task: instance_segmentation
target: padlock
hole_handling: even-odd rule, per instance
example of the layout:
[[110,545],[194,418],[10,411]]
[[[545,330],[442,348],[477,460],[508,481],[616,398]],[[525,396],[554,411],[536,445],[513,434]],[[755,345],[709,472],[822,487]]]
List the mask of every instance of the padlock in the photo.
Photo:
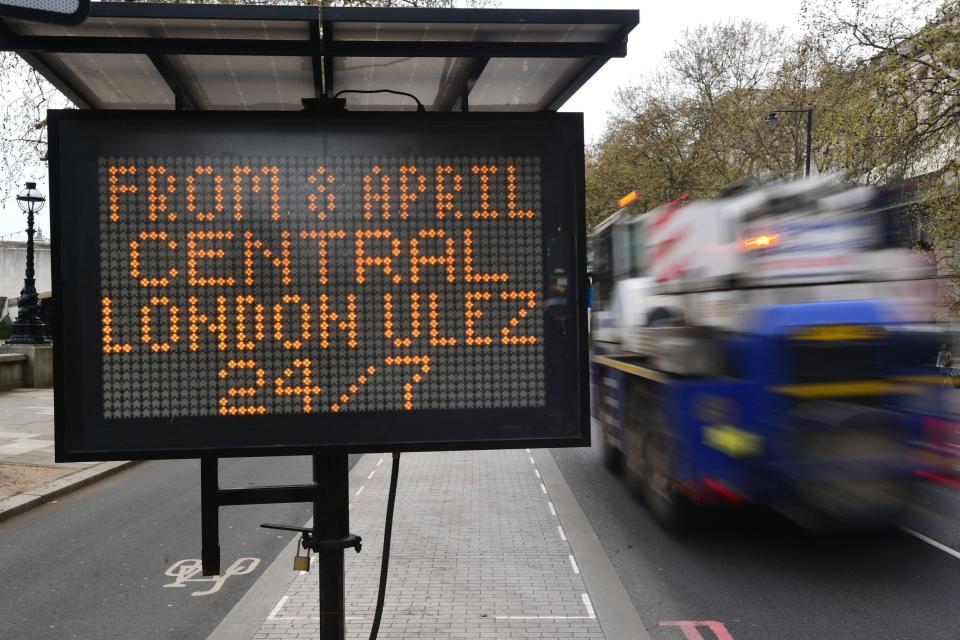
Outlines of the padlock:
[[303,545],[302,540],[295,553],[296,553],[294,560],[293,567],[294,571],[310,571],[310,567],[311,561],[309,551],[305,551],[305,555],[301,556],[299,553],[300,549]]

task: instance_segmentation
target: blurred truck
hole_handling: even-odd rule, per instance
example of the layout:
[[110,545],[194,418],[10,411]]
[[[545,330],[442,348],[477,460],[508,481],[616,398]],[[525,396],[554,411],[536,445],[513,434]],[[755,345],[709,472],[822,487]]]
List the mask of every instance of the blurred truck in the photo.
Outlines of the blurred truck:
[[850,187],[829,176],[733,187],[714,199],[692,202],[685,196],[643,213],[626,197],[621,208],[595,229],[590,238],[594,295],[591,326],[592,415],[600,422],[605,465],[622,473],[628,487],[643,498],[653,516],[664,525],[678,525],[693,506],[706,502],[750,502],[770,506],[811,527],[841,525],[868,526],[892,523],[909,501],[917,469],[914,446],[922,437],[924,419],[939,414],[940,382],[933,368],[940,337],[930,323],[935,286],[933,269],[897,233],[898,212],[883,194],[869,187]]

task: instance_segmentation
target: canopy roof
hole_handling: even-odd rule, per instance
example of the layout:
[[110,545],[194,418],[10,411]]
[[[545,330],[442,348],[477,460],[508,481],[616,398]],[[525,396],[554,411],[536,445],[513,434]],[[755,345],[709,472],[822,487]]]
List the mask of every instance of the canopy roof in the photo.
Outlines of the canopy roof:
[[[557,109],[611,57],[625,57],[627,35],[638,22],[637,11],[589,10],[410,9],[329,8],[289,6],[202,5],[94,2],[88,20],[72,27],[0,18],[0,50],[15,50],[82,109],[301,110],[301,99],[347,91],[392,90],[414,94],[429,111],[537,111]],[[417,104],[407,96],[388,93],[343,93],[349,110],[414,110]]]

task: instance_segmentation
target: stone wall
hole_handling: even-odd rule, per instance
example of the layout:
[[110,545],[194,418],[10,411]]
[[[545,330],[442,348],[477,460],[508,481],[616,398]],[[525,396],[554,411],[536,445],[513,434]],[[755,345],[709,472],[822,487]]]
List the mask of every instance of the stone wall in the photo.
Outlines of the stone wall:
[[[26,241],[0,241],[0,298],[17,298],[23,285],[26,262]],[[51,289],[51,262],[50,245],[48,241],[40,241],[35,243],[35,268],[36,290],[41,293],[49,293]]]

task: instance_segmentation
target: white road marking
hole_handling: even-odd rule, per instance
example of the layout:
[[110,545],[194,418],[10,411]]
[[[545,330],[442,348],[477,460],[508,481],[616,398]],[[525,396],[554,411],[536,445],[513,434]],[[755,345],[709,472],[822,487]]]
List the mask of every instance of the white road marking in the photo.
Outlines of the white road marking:
[[563,530],[561,526],[559,524],[557,527],[561,540],[566,541],[567,539]]
[[568,556],[570,563],[575,574],[579,574],[580,572],[579,568],[573,555],[572,554]]
[[596,619],[596,614],[589,597],[587,593],[581,593],[581,599],[587,610],[587,615],[575,615],[571,616],[557,615],[537,615],[523,616],[519,615],[507,616],[495,616],[495,619],[502,620],[559,620]]
[[557,514],[554,506],[552,502],[548,500],[548,504],[551,515],[556,516]]
[[540,478],[541,476],[541,475],[538,469],[535,468],[534,471],[537,478]]
[[530,452],[531,454],[531,450],[528,448],[524,450],[529,454]]
[[[286,595],[281,597],[273,609],[267,617],[267,621],[291,621],[311,619],[314,620],[318,620],[319,616],[295,616],[283,617],[279,616],[280,611],[281,611],[290,597],[291,596]],[[346,616],[346,620],[350,621],[351,620],[355,621],[364,620],[364,617],[358,616]]]
[[547,494],[547,490],[542,481],[540,484],[540,487],[543,493],[546,494]]
[[382,457],[380,457],[377,463],[377,466],[380,466],[384,460],[384,458]]
[[596,615],[590,599],[588,593],[582,593],[581,598],[586,608],[590,619],[595,619]]
[[909,528],[901,527],[902,530],[912,536],[960,560],[960,552],[957,551],[943,544]]
[[531,455],[529,458],[530,463],[535,465],[536,464],[534,459]]
[[495,619],[502,620],[526,620],[530,619],[545,620],[563,620],[586,619],[596,619],[595,616],[496,616]]
[[367,477],[368,480],[372,479],[376,472],[376,469],[375,469],[371,471]]
[[278,617],[279,612],[281,611],[290,596],[284,595],[286,596],[282,596],[270,613],[267,618],[267,620],[281,620],[294,619],[292,618],[282,618]]
[[252,573],[260,563],[260,558],[249,557],[237,559],[219,575],[206,577],[202,576],[202,561],[198,559],[186,559],[178,561],[166,570],[164,574],[173,578],[174,582],[162,585],[165,588],[186,588],[189,583],[202,583],[211,585],[207,590],[191,592],[190,596],[204,596],[216,593],[221,589],[225,581],[232,576],[238,576]]
[[359,489],[357,490],[355,494],[355,498],[359,496],[363,491],[365,487],[365,485],[361,485]]

